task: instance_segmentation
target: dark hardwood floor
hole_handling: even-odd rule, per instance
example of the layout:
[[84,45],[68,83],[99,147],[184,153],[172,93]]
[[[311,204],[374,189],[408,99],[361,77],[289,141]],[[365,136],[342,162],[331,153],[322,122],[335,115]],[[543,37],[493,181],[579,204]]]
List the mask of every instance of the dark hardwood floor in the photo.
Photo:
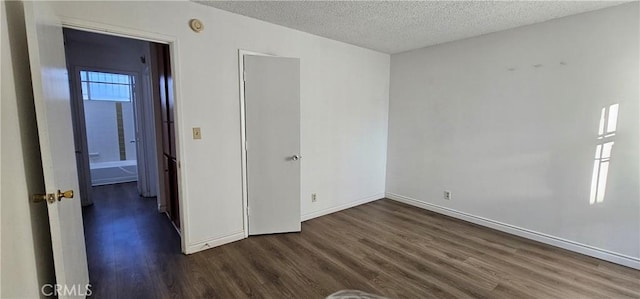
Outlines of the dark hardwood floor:
[[137,197],[135,184],[121,184],[95,188],[95,205],[84,209],[85,230],[93,298],[242,298],[247,297],[270,298],[321,298],[341,289],[357,289],[394,298],[640,298],[640,271],[610,263],[500,232],[385,199],[304,222],[301,233],[257,236],[187,256],[180,253],[180,239],[166,216],[157,213],[155,200]]

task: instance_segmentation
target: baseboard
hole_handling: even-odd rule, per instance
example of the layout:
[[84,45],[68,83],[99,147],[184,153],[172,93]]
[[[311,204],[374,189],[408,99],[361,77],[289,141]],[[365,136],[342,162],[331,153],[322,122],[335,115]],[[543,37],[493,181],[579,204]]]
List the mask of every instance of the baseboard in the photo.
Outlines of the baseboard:
[[187,246],[185,254],[190,254],[194,253],[215,247],[237,241],[245,238],[245,234],[244,231],[240,231],[223,237],[215,238],[207,240],[193,244]]
[[[240,231],[223,237],[215,238],[199,242],[187,246],[185,254],[191,254],[208,249],[241,240],[246,238],[244,231]],[[304,221],[343,210],[359,205],[380,199],[385,197],[385,193],[380,193],[375,195],[361,199],[356,201],[315,212],[307,214],[301,216],[302,221]]]
[[301,221],[306,221],[315,218],[333,213],[350,208],[363,204],[371,202],[385,197],[385,193],[380,193],[368,197],[344,204],[317,211],[303,215],[301,215]]
[[462,212],[452,209],[421,201],[408,197],[392,193],[386,193],[387,198],[448,216],[515,235],[572,251],[636,269],[640,269],[640,259],[584,244],[549,235],[493,220],[478,216]]

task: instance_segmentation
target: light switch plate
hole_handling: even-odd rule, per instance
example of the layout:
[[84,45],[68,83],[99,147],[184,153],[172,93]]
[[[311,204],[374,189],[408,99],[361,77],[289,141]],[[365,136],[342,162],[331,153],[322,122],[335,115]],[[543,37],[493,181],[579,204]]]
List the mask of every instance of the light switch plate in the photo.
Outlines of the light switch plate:
[[199,127],[194,127],[193,130],[193,139],[200,139],[202,138],[201,133],[201,128]]

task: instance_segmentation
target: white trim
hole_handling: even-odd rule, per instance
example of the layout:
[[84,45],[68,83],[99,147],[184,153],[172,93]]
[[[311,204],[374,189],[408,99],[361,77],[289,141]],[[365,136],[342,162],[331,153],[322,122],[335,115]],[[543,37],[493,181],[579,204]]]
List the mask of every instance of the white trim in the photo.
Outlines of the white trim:
[[380,193],[371,196],[360,199],[355,201],[340,205],[309,213],[301,216],[301,221],[306,221],[315,218],[323,216],[340,211],[364,204],[381,199],[385,197],[385,193]]
[[185,165],[189,163],[183,163],[186,159],[182,155],[185,151],[184,147],[187,139],[186,134],[181,134],[184,123],[184,118],[182,114],[182,100],[184,99],[181,94],[181,75],[179,69],[178,56],[179,58],[179,43],[177,39],[169,40],[169,50],[172,78],[174,86],[174,122],[175,132],[178,188],[178,203],[180,215],[180,228],[182,240],[182,252],[186,254],[186,249],[189,243],[188,222],[188,195],[186,186],[187,180]]
[[189,246],[188,220],[188,195],[186,185],[187,180],[186,176],[186,172],[181,154],[184,150],[185,140],[185,134],[180,134],[184,119],[182,114],[181,77],[179,70],[179,41],[177,37],[173,36],[160,34],[153,32],[123,27],[81,19],[64,16],[59,16],[63,27],[104,34],[154,42],[164,44],[168,44],[170,48],[170,58],[174,89],[174,96],[175,102],[174,113],[176,136],[176,156],[178,165],[177,169],[178,183],[179,208],[180,212],[181,244],[182,252],[186,254]]
[[261,53],[239,49],[238,51],[239,79],[239,92],[240,110],[241,144],[241,163],[242,181],[243,225],[244,238],[248,238],[248,194],[247,179],[246,134],[245,105],[244,66],[244,55],[267,56],[274,56],[269,54]]
[[538,232],[474,215],[462,212],[456,210],[425,202],[412,198],[392,193],[386,193],[387,198],[438,213],[504,232],[540,242],[607,261],[640,270],[640,259],[633,257],[613,252],[603,249],[569,240]]
[[226,236],[215,238],[210,239],[190,245],[186,249],[185,254],[190,254],[194,253],[208,249],[226,244],[244,239],[245,239],[245,234],[244,230]]
[[169,44],[174,42],[178,39],[172,36],[160,34],[159,33],[146,31],[123,27],[76,18],[63,16],[59,16],[63,27],[84,31],[122,37],[164,44]]

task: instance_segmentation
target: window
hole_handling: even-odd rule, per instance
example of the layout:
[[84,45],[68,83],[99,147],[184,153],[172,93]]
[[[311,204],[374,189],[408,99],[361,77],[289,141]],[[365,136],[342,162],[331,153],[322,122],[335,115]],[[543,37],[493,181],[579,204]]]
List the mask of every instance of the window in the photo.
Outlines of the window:
[[116,101],[119,102],[130,102],[133,98],[134,76],[123,74],[89,71],[80,71],[82,96],[84,100]]
[[603,202],[605,194],[608,171],[614,143],[613,138],[616,134],[619,104],[615,104],[602,108],[598,131],[598,143],[596,147],[594,166],[592,176],[592,180],[590,198],[590,204],[599,203]]

